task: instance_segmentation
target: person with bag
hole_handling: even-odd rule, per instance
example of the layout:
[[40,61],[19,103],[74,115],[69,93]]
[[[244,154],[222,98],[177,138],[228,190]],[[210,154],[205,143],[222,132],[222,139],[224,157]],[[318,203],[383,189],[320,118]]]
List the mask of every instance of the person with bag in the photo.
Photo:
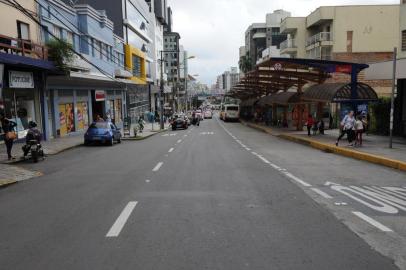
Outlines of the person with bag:
[[353,143],[352,143],[355,138],[355,134],[354,130],[355,124],[354,111],[350,111],[344,118],[341,123],[342,130],[340,135],[335,143],[337,147],[339,143],[339,141],[344,137],[342,136],[347,135],[348,143],[349,141],[349,146],[353,146]]
[[11,121],[4,117],[1,120],[2,129],[4,134],[4,141],[6,146],[8,158],[8,160],[15,159],[11,154],[14,140],[16,139],[16,133],[14,129],[17,126],[15,122]]

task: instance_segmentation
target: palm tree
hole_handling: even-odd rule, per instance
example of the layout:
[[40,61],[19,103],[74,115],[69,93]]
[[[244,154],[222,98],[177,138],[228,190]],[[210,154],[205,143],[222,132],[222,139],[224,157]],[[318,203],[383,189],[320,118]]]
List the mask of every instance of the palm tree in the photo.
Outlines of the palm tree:
[[251,60],[249,56],[249,52],[247,52],[245,56],[240,57],[239,63],[239,67],[242,72],[245,73],[249,72],[252,69],[252,65]]

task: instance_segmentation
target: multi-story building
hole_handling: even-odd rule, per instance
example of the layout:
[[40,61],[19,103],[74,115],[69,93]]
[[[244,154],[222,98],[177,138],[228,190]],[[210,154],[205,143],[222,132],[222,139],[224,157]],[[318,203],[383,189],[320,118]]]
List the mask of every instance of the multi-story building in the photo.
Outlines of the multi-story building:
[[282,10],[275,10],[274,12],[266,15],[266,23],[255,23],[248,27],[245,33],[245,49],[246,53],[248,53],[251,60],[251,64],[254,66],[257,62],[263,59],[263,51],[267,49],[265,56],[274,56],[270,54],[276,52],[277,55],[279,55],[280,44],[286,39],[287,35],[280,32],[280,25],[282,20],[287,17],[291,15],[289,12]]
[[[152,66],[154,55],[153,49],[154,37],[150,27],[154,26],[151,20],[151,15],[153,6],[148,4],[145,0],[115,0],[113,5],[111,0],[77,0],[76,3],[88,4],[99,10],[105,10],[108,16],[114,24],[114,33],[124,41],[125,53],[125,67],[131,71],[133,76],[129,79],[134,82],[135,86],[128,88],[127,95],[127,115],[131,120],[131,122],[135,122],[139,116],[150,110],[150,96],[149,98],[150,84],[155,80],[152,77]],[[70,0],[63,1],[71,2]]]
[[167,70],[168,75],[168,79],[169,85],[174,86],[178,82],[180,74],[180,69],[178,68],[179,58],[180,44],[179,42],[181,37],[180,37],[179,33],[173,32],[164,32],[164,49],[165,53],[164,54],[165,66]]
[[[399,5],[368,5],[358,6],[336,6],[320,7],[306,17],[289,17],[283,20],[281,27],[281,32],[289,35],[285,42],[282,43],[281,53],[287,54],[291,57],[345,61],[363,63],[371,63],[391,59],[393,54],[393,47],[399,45],[399,36],[398,32],[399,26]],[[389,95],[391,86],[390,81],[364,81],[364,71],[359,76],[360,81],[367,83],[375,89],[378,94],[383,95]],[[335,75],[330,81],[335,82],[348,81],[348,76],[342,75]]]
[[[46,122],[42,113],[46,108],[43,103],[45,90],[45,72],[55,67],[48,60],[48,53],[46,47],[40,44],[41,40],[40,36],[39,25],[14,7],[3,1],[0,4],[1,25],[0,23],[0,115],[8,118],[17,123],[17,134],[18,138],[25,138],[29,120],[37,122],[40,128],[45,130]],[[18,2],[38,20],[38,12],[35,0],[25,0]]]
[[231,90],[233,86],[234,86],[239,83],[240,78],[240,74],[237,67],[231,67],[230,70],[226,71],[222,74],[217,77],[217,80],[216,85],[217,89],[222,90],[221,93],[226,93]]
[[[74,60],[68,64],[69,70],[66,76],[47,76],[47,88],[45,92],[45,105],[48,109],[43,111],[45,115],[45,133],[50,137],[57,137],[85,131],[96,115],[108,118],[119,127],[123,127],[126,96],[126,88],[131,87],[132,82],[124,80],[132,78],[133,74],[126,70],[124,60],[124,41],[113,33],[114,25],[112,21],[107,18],[105,11],[96,10],[87,4],[81,4],[70,6],[61,1],[47,0],[38,0],[39,10],[39,15],[42,27],[41,34],[44,44],[56,39],[64,40],[71,44],[76,53]],[[122,83],[116,82],[120,78]]]

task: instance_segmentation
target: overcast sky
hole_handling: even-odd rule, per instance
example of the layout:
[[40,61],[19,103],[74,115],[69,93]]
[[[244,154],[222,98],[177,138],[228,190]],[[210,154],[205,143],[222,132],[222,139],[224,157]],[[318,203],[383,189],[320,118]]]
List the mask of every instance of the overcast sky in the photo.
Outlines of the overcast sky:
[[265,22],[266,13],[270,13],[277,9],[283,9],[291,12],[293,16],[306,16],[320,6],[335,5],[376,4],[399,4],[400,0],[169,0],[169,4],[172,8],[174,17],[173,27],[173,31],[179,32],[181,36],[181,43],[189,53],[189,55],[193,55],[197,58],[189,61],[189,74],[199,74],[199,80],[210,85],[215,82],[216,76],[227,70],[232,66],[238,66],[238,50],[240,46],[244,45],[244,35],[245,31],[250,24],[254,22]]

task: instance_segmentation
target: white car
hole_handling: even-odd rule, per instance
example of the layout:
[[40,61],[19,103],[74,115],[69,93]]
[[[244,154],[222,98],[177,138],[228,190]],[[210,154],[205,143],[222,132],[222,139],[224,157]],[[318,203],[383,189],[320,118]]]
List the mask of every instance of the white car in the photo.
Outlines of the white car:
[[206,110],[204,113],[204,118],[207,119],[212,119],[213,115],[211,110]]

